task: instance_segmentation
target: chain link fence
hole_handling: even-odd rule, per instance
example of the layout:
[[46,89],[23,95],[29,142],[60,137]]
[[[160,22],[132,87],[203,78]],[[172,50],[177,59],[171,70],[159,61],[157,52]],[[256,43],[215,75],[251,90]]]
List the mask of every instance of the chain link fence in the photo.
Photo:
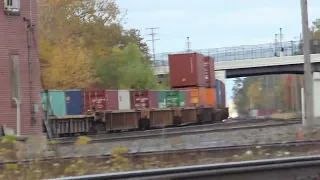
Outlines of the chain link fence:
[[287,41],[289,42],[277,43],[273,43],[254,45],[247,45],[231,47],[217,48],[186,51],[174,52],[168,52],[155,55],[155,61],[153,61],[153,66],[164,66],[168,65],[168,54],[180,54],[194,52],[200,53],[204,55],[214,57],[216,62],[225,61],[241,60],[248,59],[266,58],[271,57],[278,57],[282,49],[284,56],[289,56],[302,54],[301,49],[301,41]]

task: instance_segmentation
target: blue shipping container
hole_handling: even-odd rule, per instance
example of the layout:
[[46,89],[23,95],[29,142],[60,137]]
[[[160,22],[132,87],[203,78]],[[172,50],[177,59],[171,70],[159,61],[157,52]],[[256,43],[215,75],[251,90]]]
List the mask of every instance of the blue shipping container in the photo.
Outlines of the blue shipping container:
[[216,79],[216,88],[217,94],[216,92],[217,98],[217,105],[218,107],[222,107],[223,105],[223,99],[222,95],[223,96],[222,90],[222,86],[221,82],[222,83],[221,81]]
[[83,114],[82,109],[83,102],[82,95],[82,91],[77,89],[75,90],[68,90],[65,92],[66,106],[67,115],[79,115]]

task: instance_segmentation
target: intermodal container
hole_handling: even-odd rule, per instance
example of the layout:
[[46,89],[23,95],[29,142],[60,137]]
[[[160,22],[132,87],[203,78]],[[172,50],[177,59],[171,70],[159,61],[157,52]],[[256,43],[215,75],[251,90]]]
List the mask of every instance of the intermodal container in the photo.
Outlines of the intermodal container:
[[217,94],[216,92],[217,102],[217,107],[220,108],[225,108],[226,106],[226,97],[225,84],[221,81],[217,79],[216,82],[216,88]]
[[106,94],[104,89],[92,88],[90,89],[85,89],[82,91],[83,105],[83,111],[85,112],[89,110],[95,110],[100,111],[107,110],[106,98]]
[[74,90],[69,90],[65,91],[66,107],[66,111],[67,115],[79,115],[83,114],[83,107],[82,109],[83,104],[82,95],[82,91],[78,89]]
[[205,78],[207,87],[214,87],[216,86],[215,75],[214,58],[213,58],[209,56],[205,56],[204,59],[205,74]]
[[172,88],[186,87],[197,86],[206,86],[205,74],[204,65],[204,57],[202,54],[196,53],[190,53],[188,54],[177,54],[169,55],[169,61],[170,79],[170,83]]
[[207,105],[217,107],[217,93],[216,88],[207,88]]
[[119,110],[118,94],[118,90],[105,90],[106,104],[106,109],[109,110]]
[[190,98],[185,98],[189,101],[186,101],[186,105],[190,107],[191,106],[201,106],[199,105],[206,106],[207,104],[207,88],[203,87],[195,87],[191,88],[175,88],[175,90],[183,90],[190,94]]
[[118,96],[119,110],[127,110],[131,108],[131,103],[129,102],[131,102],[130,98],[130,94],[129,90],[118,90]]
[[158,94],[156,90],[132,90],[134,91],[130,91],[131,101],[131,109],[136,109],[153,108],[159,108],[158,103]]
[[[49,115],[62,116],[63,116],[67,115],[66,108],[66,102],[65,95],[65,91],[57,90],[51,90],[48,92],[49,96],[49,105],[48,103],[49,111]],[[46,95],[44,95],[44,98],[46,98]],[[45,101],[47,104],[46,100]]]

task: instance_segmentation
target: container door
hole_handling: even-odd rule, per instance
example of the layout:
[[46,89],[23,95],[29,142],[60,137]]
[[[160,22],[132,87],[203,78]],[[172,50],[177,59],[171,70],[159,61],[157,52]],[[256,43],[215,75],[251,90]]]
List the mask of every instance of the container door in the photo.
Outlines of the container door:
[[83,114],[82,109],[82,105],[83,103],[81,94],[81,90],[69,90],[65,92],[66,99],[66,103],[67,115],[79,115]]
[[199,89],[198,87],[199,97],[199,105],[204,105],[204,106],[208,105],[207,100],[208,99],[207,96],[207,88],[201,87]]
[[51,106],[52,111],[53,115],[59,116],[63,116],[67,115],[66,109],[66,105],[65,92],[63,91],[49,91],[50,106]]
[[118,91],[116,90],[107,90],[105,91],[106,93],[105,97],[106,101],[106,107],[107,105],[106,109],[109,110],[117,110],[119,109],[118,96]]
[[168,91],[163,90],[159,90],[158,93],[158,104],[159,108],[166,108],[167,106],[166,95]]
[[147,90],[148,98],[148,104],[149,104],[148,108],[159,108],[158,101],[158,91],[156,90]]
[[193,89],[191,89],[191,104],[194,105],[198,105],[200,101],[199,98],[199,92],[197,88]]
[[150,108],[149,107],[149,96],[148,91],[133,91],[131,92],[132,98],[132,107],[138,109]]
[[214,105],[213,104],[213,89],[212,88],[208,88],[207,91],[207,104],[210,106]]
[[119,90],[118,92],[118,96],[119,110],[129,110],[130,108],[130,95],[129,90]]
[[94,90],[90,91],[85,91],[83,92],[84,100],[84,111],[93,110],[103,111],[106,110],[106,105],[105,90]]

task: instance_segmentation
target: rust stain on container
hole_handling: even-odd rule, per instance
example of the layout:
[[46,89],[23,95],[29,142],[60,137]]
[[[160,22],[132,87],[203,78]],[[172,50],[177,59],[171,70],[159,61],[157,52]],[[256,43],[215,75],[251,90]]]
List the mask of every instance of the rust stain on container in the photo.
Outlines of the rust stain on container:
[[205,74],[204,65],[204,57],[202,54],[196,53],[191,53],[187,54],[175,54],[169,55],[169,61],[170,79],[171,87],[179,87],[200,86],[206,86]]

